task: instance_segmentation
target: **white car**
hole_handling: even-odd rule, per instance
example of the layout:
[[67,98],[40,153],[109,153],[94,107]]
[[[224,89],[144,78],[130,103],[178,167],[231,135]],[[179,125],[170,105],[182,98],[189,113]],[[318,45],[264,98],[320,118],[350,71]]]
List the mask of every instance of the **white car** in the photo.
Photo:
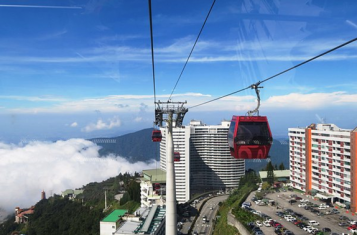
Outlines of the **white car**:
[[301,199],[300,202],[303,203],[305,202],[309,202],[309,200],[307,199]]
[[292,222],[296,221],[296,218],[292,217],[289,218],[285,220],[289,221],[287,222]]
[[312,228],[308,228],[306,231],[309,233],[313,233],[315,230],[319,230],[313,227],[310,227]]
[[311,226],[307,226],[302,229],[306,231],[309,229],[314,228]]
[[262,227],[263,225],[263,223],[262,222],[258,220],[257,222],[256,220],[256,224],[258,227]]
[[291,218],[294,218],[290,215],[286,215],[285,214],[284,219],[287,220]]
[[300,207],[306,207],[308,205],[304,203],[301,203],[297,206]]
[[311,226],[318,226],[319,224],[320,223],[314,220],[311,220],[307,223]]
[[265,221],[264,220],[263,225],[267,227],[271,227],[270,222],[271,221]]
[[357,222],[357,221],[351,220],[348,222],[352,225],[355,225]]

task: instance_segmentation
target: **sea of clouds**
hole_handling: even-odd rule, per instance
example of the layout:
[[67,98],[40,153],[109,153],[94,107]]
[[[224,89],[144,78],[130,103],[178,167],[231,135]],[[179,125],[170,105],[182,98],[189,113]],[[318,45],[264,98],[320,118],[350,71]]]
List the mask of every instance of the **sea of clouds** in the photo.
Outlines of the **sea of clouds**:
[[99,158],[99,152],[100,147],[93,142],[82,139],[68,139],[70,140],[53,142],[33,141],[25,143],[15,144],[10,144],[0,143],[0,170],[1,174],[0,179],[0,207],[12,213],[15,207],[29,207],[40,200],[42,190],[46,191],[47,197],[51,193],[58,194],[67,189],[79,188],[91,182],[99,182],[126,172],[132,173],[141,171],[144,169],[151,169],[156,167],[156,163],[152,162],[149,164],[142,162],[131,163],[122,157],[111,155],[104,158]]

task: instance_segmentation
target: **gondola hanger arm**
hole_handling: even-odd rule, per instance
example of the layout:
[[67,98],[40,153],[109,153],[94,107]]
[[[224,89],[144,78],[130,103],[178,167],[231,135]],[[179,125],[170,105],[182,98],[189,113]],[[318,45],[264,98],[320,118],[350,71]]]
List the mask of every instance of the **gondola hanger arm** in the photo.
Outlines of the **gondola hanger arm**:
[[260,99],[259,89],[264,87],[258,85],[262,84],[261,83],[260,81],[256,83],[252,85],[251,84],[251,89],[255,89],[255,90],[257,97],[257,106],[254,110],[248,111],[248,116],[253,116],[253,114],[257,113],[258,117],[259,115]]

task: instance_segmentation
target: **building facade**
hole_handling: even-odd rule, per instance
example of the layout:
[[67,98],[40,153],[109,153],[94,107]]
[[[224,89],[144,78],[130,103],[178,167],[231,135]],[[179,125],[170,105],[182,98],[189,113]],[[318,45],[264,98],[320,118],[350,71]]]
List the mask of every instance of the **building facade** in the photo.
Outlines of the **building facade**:
[[164,199],[166,196],[166,172],[160,169],[154,169],[150,170],[142,170],[143,176],[141,179],[140,187],[141,191],[141,207],[150,207],[153,205],[163,205],[164,203]]
[[290,178],[292,186],[307,193],[315,191],[336,202],[336,201],[350,206],[352,211],[357,212],[357,180],[356,175],[357,165],[356,156],[357,134],[357,128],[353,130],[342,129],[333,124],[313,124],[306,128],[289,128],[289,140],[290,174]]
[[[245,171],[245,164],[244,160],[240,160],[233,158],[230,154],[227,138],[228,129],[230,125],[230,121],[222,121],[220,125],[206,125],[200,121],[191,121],[189,125],[173,129],[174,152],[180,152],[180,161],[175,163],[176,193],[176,197],[179,202],[183,203],[189,200],[192,193],[207,190],[223,190],[238,187],[240,177],[244,175]],[[166,172],[166,128],[161,128],[163,136],[160,146],[160,167]]]

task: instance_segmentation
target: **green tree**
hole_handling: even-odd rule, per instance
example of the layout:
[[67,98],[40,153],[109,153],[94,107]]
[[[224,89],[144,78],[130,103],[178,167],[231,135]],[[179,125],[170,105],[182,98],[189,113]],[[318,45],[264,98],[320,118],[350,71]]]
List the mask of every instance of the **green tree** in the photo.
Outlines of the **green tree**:
[[271,185],[275,184],[274,183],[274,168],[271,162],[272,161],[269,161],[266,168],[267,170],[267,182]]
[[279,166],[279,170],[285,170],[285,167],[283,161]]
[[262,190],[268,190],[269,189],[271,185],[267,182],[263,182],[262,185]]

